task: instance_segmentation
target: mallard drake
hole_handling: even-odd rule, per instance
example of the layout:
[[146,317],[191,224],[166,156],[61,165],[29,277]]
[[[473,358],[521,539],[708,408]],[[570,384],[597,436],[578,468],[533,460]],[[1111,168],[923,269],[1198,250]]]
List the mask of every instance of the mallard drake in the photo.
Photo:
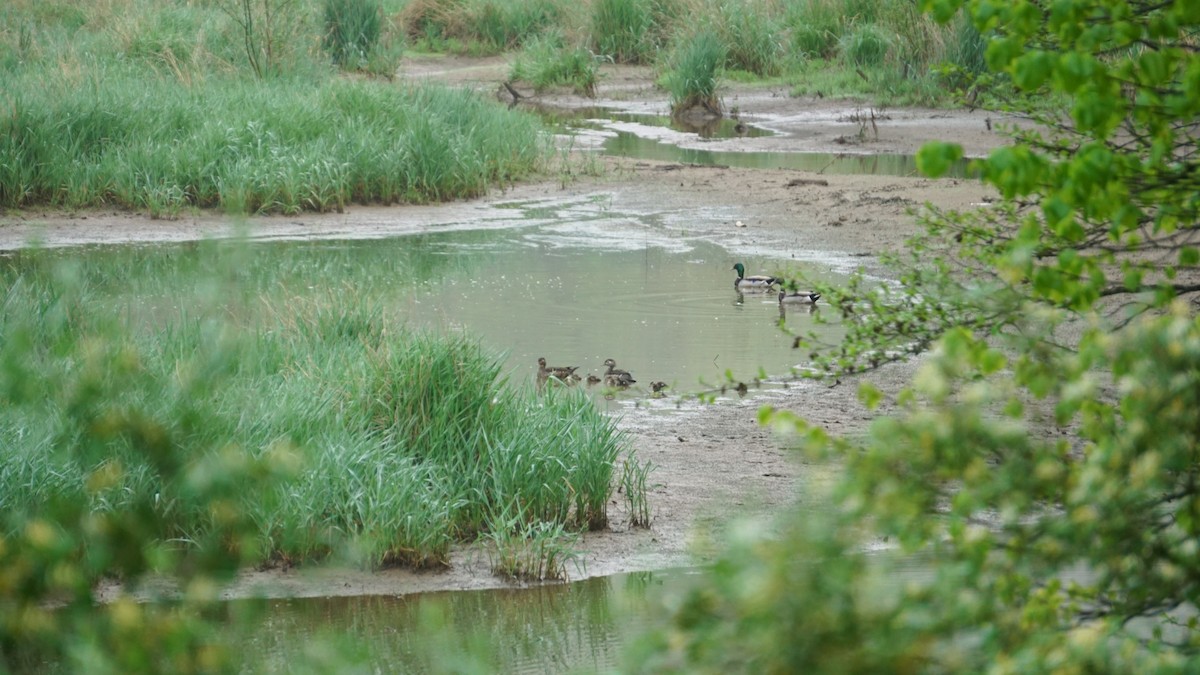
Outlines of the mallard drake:
[[580,380],[580,377],[574,373],[578,366],[562,367],[548,367],[545,357],[538,357],[538,363],[539,367],[538,374],[538,381],[543,382],[552,377],[566,384],[571,384]]
[[603,363],[608,369],[604,374],[604,378],[607,385],[613,387],[627,387],[636,382],[629,372],[616,368],[616,363],[614,359],[610,358]]
[[780,290],[778,298],[781,304],[788,303],[815,305],[820,297],[820,293],[810,292],[794,292],[789,294],[786,290]]
[[771,290],[772,286],[781,282],[781,279],[772,276],[762,275],[758,275],[746,276],[744,265],[739,262],[734,265],[732,269],[736,270],[738,275],[734,282],[735,289],[740,290]]

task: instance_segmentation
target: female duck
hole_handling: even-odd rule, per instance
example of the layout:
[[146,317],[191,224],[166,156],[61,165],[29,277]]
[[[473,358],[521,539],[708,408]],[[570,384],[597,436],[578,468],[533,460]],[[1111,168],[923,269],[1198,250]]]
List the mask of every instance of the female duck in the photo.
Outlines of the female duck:
[[608,369],[604,374],[604,378],[607,386],[614,387],[627,387],[637,381],[631,377],[630,373],[624,370],[617,369],[615,359],[609,358],[603,363]]
[[538,363],[539,367],[538,374],[538,378],[539,382],[544,382],[552,377],[566,384],[571,384],[580,380],[580,377],[574,373],[578,366],[564,367],[548,367],[545,357],[538,357]]

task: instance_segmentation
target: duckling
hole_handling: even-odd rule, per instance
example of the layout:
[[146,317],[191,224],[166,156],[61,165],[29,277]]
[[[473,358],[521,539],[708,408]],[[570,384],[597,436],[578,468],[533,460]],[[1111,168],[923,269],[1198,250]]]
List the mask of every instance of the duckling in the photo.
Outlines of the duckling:
[[564,367],[548,367],[545,357],[538,357],[538,363],[539,367],[538,374],[538,378],[539,382],[544,382],[551,377],[566,384],[572,384],[579,381],[580,377],[574,373],[578,366]]
[[758,275],[746,276],[744,265],[739,262],[734,265],[732,269],[736,270],[738,275],[734,282],[734,288],[739,291],[748,290],[772,290],[772,286],[782,281],[779,278],[765,275]]
[[799,303],[812,305],[816,305],[817,301],[821,297],[819,293],[811,292],[794,292],[790,294],[785,290],[780,290],[778,298],[781,304],[786,303]]
[[591,373],[589,373],[586,378],[586,382],[588,386],[592,386],[601,382],[601,379],[595,375]]
[[668,386],[665,382],[659,381],[655,381],[650,384],[652,392],[651,396],[654,398],[660,398],[664,397],[663,390],[668,388]]
[[616,363],[614,359],[610,358],[605,360],[604,364],[609,369],[605,372],[604,377],[606,384],[611,387],[627,387],[636,382],[628,371],[622,370],[616,368]]

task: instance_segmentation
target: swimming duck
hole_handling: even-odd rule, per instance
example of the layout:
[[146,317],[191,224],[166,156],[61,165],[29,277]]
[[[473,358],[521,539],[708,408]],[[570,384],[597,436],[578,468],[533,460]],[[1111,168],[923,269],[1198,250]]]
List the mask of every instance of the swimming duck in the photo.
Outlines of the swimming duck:
[[734,282],[735,289],[740,290],[770,290],[773,285],[780,282],[782,280],[773,276],[761,275],[746,276],[744,265],[739,262],[734,265],[732,269],[736,270],[738,275]]
[[630,373],[624,370],[617,369],[615,360],[611,358],[605,360],[604,364],[608,369],[604,374],[604,378],[607,385],[611,387],[627,387],[637,381],[631,377]]
[[538,363],[539,367],[538,374],[538,378],[539,382],[543,382],[552,377],[566,384],[571,384],[580,380],[580,377],[574,373],[578,366],[564,367],[548,367],[545,357],[538,357]]
[[790,294],[785,290],[780,290],[779,295],[779,301],[781,304],[788,303],[795,303],[815,305],[820,297],[820,293],[810,292],[794,292]]

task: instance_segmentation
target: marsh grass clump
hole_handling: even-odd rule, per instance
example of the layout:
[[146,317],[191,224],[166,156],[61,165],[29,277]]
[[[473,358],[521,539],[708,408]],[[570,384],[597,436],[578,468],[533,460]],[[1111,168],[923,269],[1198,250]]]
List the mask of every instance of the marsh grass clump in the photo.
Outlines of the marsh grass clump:
[[805,58],[814,58],[829,59],[836,55],[838,43],[846,17],[837,3],[831,0],[811,0],[789,4],[783,19],[784,24],[791,32],[791,48],[796,55]]
[[654,62],[660,48],[665,44],[669,30],[669,18],[672,14],[672,4],[667,0],[597,0],[592,7],[589,30],[595,52],[618,63],[642,64]]
[[598,77],[598,71],[595,57],[585,48],[567,46],[560,35],[551,34],[530,40],[514,61],[510,73],[510,80],[529,82],[538,93],[555,86],[570,86],[575,93],[594,98]]
[[275,80],[253,86],[231,81],[207,82],[187,90],[161,80],[139,78],[135,72],[117,68],[104,81],[73,88],[59,82],[33,83],[33,74],[15,79],[16,88],[25,93],[11,100],[10,113],[0,119],[0,207],[18,208],[41,204],[71,208],[110,206],[148,210],[167,217],[189,208],[215,208],[244,213],[336,211],[351,203],[423,202],[481,195],[491,184],[509,182],[540,168],[547,156],[534,119],[497,106],[468,91],[425,87],[395,89],[366,82]]
[[409,39],[433,49],[482,54],[492,54],[519,47],[537,36],[566,28],[567,6],[550,0],[412,0],[402,10],[401,19]]
[[840,46],[841,52],[848,65],[859,67],[873,67],[881,65],[887,56],[890,47],[887,36],[874,25],[866,24],[857,28],[852,32],[844,36]]
[[562,26],[564,6],[551,0],[474,0],[476,4],[471,14],[473,37],[499,51],[518,47],[545,32]]
[[578,563],[578,556],[572,547],[579,537],[575,532],[566,529],[562,524],[543,521],[531,521],[518,504],[494,514],[489,524],[487,539],[489,544],[488,551],[493,573],[509,578],[528,581],[568,580],[567,563],[572,562]]
[[735,3],[731,2],[720,5],[715,13],[714,28],[724,44],[726,68],[746,71],[761,76],[768,77],[780,74],[784,66],[784,54],[780,25],[763,4],[755,2]]
[[[108,513],[149,507],[155,524],[140,533],[153,545],[171,546],[184,556],[200,553],[193,546],[236,546],[247,561],[337,559],[368,567],[399,565],[417,568],[446,565],[451,544],[489,537],[498,522],[511,533],[573,532],[604,527],[624,438],[579,391],[540,396],[529,387],[514,387],[500,376],[499,361],[467,336],[439,336],[398,327],[370,292],[364,293],[348,260],[331,260],[321,290],[297,292],[311,284],[312,264],[282,256],[264,262],[256,248],[238,244],[207,244],[186,255],[119,250],[73,260],[54,252],[28,251],[9,258],[0,270],[7,289],[0,324],[0,439],[5,440],[6,462],[0,487],[0,537],[63,498]],[[262,462],[287,465],[290,477],[271,489],[233,491],[218,511],[194,499],[194,481],[224,481],[216,466],[247,466]],[[558,569],[566,545],[538,545],[548,569]],[[236,541],[223,537],[227,516],[249,523]]]
[[214,208],[234,213],[287,213],[340,210],[352,203],[424,202],[473,196],[541,169],[548,154],[536,121],[464,91],[431,91],[434,87],[396,87],[374,81],[341,77],[330,65],[330,56],[346,68],[393,77],[402,45],[390,21],[383,21],[378,1],[329,0],[322,15],[319,3],[267,0],[261,2],[153,3],[148,0],[126,0],[57,13],[30,2],[1,8],[3,22],[17,31],[0,30],[0,59],[15,64],[5,72],[0,102],[0,207],[123,208],[149,212],[154,217],[173,218],[192,209]]
[[721,107],[717,92],[718,80],[726,54],[724,44],[713,30],[705,29],[679,41],[676,45],[669,60],[670,65],[666,77],[666,85],[671,97],[671,111],[673,116],[684,116],[698,113],[716,116],[721,116]]
[[377,0],[324,0],[324,31],[321,45],[329,54],[335,64],[346,70],[365,69],[380,45],[383,24],[382,9]]

